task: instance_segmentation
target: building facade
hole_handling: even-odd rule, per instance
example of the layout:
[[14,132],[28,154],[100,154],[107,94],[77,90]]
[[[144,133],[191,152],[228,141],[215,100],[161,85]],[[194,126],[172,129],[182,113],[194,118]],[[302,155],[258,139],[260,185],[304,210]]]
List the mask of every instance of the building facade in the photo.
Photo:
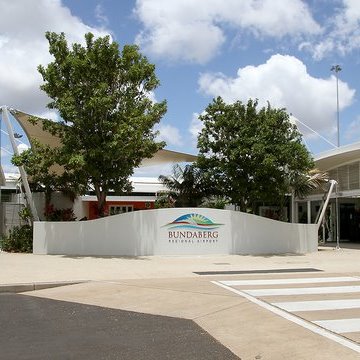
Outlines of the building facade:
[[[315,157],[316,168],[329,174],[329,178],[337,181],[337,185],[331,196],[320,236],[324,241],[336,241],[337,234],[339,234],[339,240],[343,242],[360,242],[360,142],[353,144],[339,147],[326,152],[322,153]],[[296,199],[295,214],[295,221],[302,223],[314,223],[319,215],[319,211],[324,200],[324,193],[319,190],[314,192],[305,199]]]

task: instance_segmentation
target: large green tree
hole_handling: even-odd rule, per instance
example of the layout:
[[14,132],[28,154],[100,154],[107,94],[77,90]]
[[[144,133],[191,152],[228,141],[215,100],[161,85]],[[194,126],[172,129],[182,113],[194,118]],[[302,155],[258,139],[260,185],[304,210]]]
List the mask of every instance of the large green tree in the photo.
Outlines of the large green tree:
[[49,52],[55,59],[45,67],[41,65],[37,68],[45,81],[41,87],[52,100],[48,105],[49,109],[57,109],[63,121],[59,123],[46,123],[46,130],[59,137],[61,142],[61,150],[58,157],[59,163],[78,183],[89,186],[94,189],[98,200],[98,213],[102,216],[107,193],[111,190],[121,193],[130,190],[129,177],[144,158],[149,158],[166,144],[155,140],[157,133],[152,129],[160,120],[166,111],[166,102],[154,103],[149,95],[160,84],[155,73],[155,66],[150,64],[135,45],[125,45],[120,52],[117,42],[112,42],[109,36],[102,37],[95,39],[92,33],[85,34],[85,46],[75,43],[70,48],[64,35],[47,31],[46,36],[49,43]]
[[301,140],[301,135],[293,124],[289,120],[289,116],[284,109],[275,109],[270,106],[259,108],[257,100],[250,100],[245,104],[239,101],[232,104],[225,103],[222,98],[218,97],[207,107],[205,113],[199,117],[204,126],[198,138],[199,157],[198,164],[208,177],[216,189],[216,194],[226,196],[243,211],[254,211],[258,202],[282,205],[285,195],[289,193],[299,179],[304,177],[313,166],[313,160]]

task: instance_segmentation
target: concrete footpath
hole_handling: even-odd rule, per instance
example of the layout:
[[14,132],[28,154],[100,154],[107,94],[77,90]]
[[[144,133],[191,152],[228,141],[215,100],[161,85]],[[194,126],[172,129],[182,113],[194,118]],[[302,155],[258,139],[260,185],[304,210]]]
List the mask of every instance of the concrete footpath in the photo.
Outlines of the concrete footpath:
[[[282,255],[246,256],[229,255],[215,256],[161,257],[157,256],[133,258],[121,257],[82,257],[52,256],[0,253],[0,291],[23,292],[22,295],[129,311],[146,314],[167,316],[191,320],[202,328],[241,359],[358,359],[360,355],[360,338],[355,328],[349,335],[326,330],[317,332],[311,327],[321,318],[318,312],[304,315],[282,310],[273,311],[272,298],[250,296],[251,290],[259,288],[258,284],[265,284],[270,280],[274,283],[284,283],[281,288],[303,287],[308,285],[285,285],[296,282],[318,283],[319,288],[322,282],[330,282],[325,288],[349,292],[344,298],[356,303],[358,294],[357,289],[360,285],[360,246],[350,246],[342,245],[342,249],[335,251],[333,246],[321,247],[317,253],[302,255],[286,254]],[[360,308],[342,310],[340,316],[346,319],[360,319]],[[222,286],[232,281],[251,285],[243,287]],[[320,291],[311,296],[319,301],[324,301]],[[343,280],[352,284],[351,290],[342,284]],[[344,294],[329,295],[335,301]],[[303,295],[296,295],[297,300],[306,300]],[[336,310],[332,310],[331,316],[337,318]]]

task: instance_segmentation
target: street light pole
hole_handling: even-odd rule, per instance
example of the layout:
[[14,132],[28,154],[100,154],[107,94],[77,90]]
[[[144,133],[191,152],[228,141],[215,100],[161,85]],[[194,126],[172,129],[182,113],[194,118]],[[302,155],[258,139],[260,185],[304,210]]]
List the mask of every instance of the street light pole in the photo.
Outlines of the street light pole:
[[338,73],[342,70],[340,66],[339,65],[335,65],[331,67],[331,71],[333,71],[335,72],[336,80],[336,89],[337,107],[337,147],[341,146],[340,145],[340,141],[339,122],[339,99],[338,80]]
[[[339,100],[338,79],[338,73],[342,70],[340,66],[339,65],[335,65],[331,67],[331,71],[335,72],[336,80],[336,88],[337,110],[337,147],[340,147],[340,142],[339,121]],[[340,213],[339,200],[338,187],[338,183],[336,186],[336,197],[335,201],[336,211],[336,250],[340,250]]]

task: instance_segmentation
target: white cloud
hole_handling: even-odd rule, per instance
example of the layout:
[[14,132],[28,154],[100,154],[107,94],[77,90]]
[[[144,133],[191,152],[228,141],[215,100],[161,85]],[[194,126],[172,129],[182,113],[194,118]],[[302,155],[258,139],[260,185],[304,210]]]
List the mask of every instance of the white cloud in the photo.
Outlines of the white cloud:
[[203,124],[199,119],[200,114],[198,113],[193,113],[192,119],[189,127],[189,131],[192,137],[194,143],[196,144],[197,142],[198,135],[199,135],[203,127]]
[[[232,78],[220,73],[216,74],[206,73],[201,75],[199,79],[200,90],[205,94],[215,97],[222,96],[225,101],[232,102],[239,100],[246,102],[249,98],[258,99],[261,106],[265,105],[268,100],[273,107],[284,107],[298,119],[315,130],[327,136],[335,133],[336,121],[336,79],[333,75],[325,79],[312,77],[307,71],[306,66],[299,60],[292,56],[278,55],[273,56],[265,63],[258,66],[247,66],[238,70],[236,77]],[[355,91],[345,83],[339,80],[339,106],[340,110],[349,106],[354,99]]]
[[153,91],[148,91],[146,95],[148,99],[154,103],[158,103],[157,99],[156,98],[155,92]]
[[39,113],[45,111],[45,107],[48,102],[46,95],[40,91],[39,86],[43,80],[37,70],[39,64],[46,64],[51,61],[45,36],[46,31],[64,32],[69,42],[83,42],[84,33],[91,31],[97,36],[105,35],[106,31],[85,25],[81,20],[70,13],[69,9],[63,6],[60,0],[40,0],[28,1],[14,0],[10,1],[0,0],[1,15],[0,30],[0,98],[2,103],[30,113]]
[[98,21],[100,25],[107,26],[109,23],[108,17],[105,14],[103,6],[100,3],[96,5],[95,10],[95,16]]
[[23,143],[20,143],[17,147],[17,149],[19,153],[20,154],[29,149],[29,146]]
[[165,141],[167,144],[167,146],[172,145],[177,146],[181,146],[183,143],[181,135],[179,129],[171,125],[165,125],[159,124],[156,128],[160,133],[157,139],[161,141]]
[[348,141],[358,140],[360,136],[360,117],[358,117],[350,123],[347,128],[345,132],[345,139]]
[[330,53],[335,51],[341,55],[345,55],[354,50],[360,48],[360,2],[357,0],[342,0],[342,6],[335,8],[335,14],[328,22],[324,32],[323,32],[322,36],[313,42],[305,42],[299,45],[300,50],[305,49],[312,53],[315,59],[320,60]]
[[50,110],[49,108],[49,110],[37,113],[32,114],[34,115],[44,119],[48,119],[56,121],[60,121],[61,118],[60,117],[59,113],[55,110]]
[[223,0],[137,0],[134,12],[138,18],[143,24],[144,28],[142,32],[138,34],[136,40],[145,50],[153,55],[173,60],[182,60],[200,63],[204,63],[213,57],[220,50],[221,46],[226,40],[224,29],[229,27],[237,31],[246,31],[257,37],[268,37],[281,38],[288,35],[299,38],[304,35],[321,33],[321,28],[314,20],[307,5],[302,0],[291,0],[291,6],[284,6],[284,0],[227,0],[225,5]]

